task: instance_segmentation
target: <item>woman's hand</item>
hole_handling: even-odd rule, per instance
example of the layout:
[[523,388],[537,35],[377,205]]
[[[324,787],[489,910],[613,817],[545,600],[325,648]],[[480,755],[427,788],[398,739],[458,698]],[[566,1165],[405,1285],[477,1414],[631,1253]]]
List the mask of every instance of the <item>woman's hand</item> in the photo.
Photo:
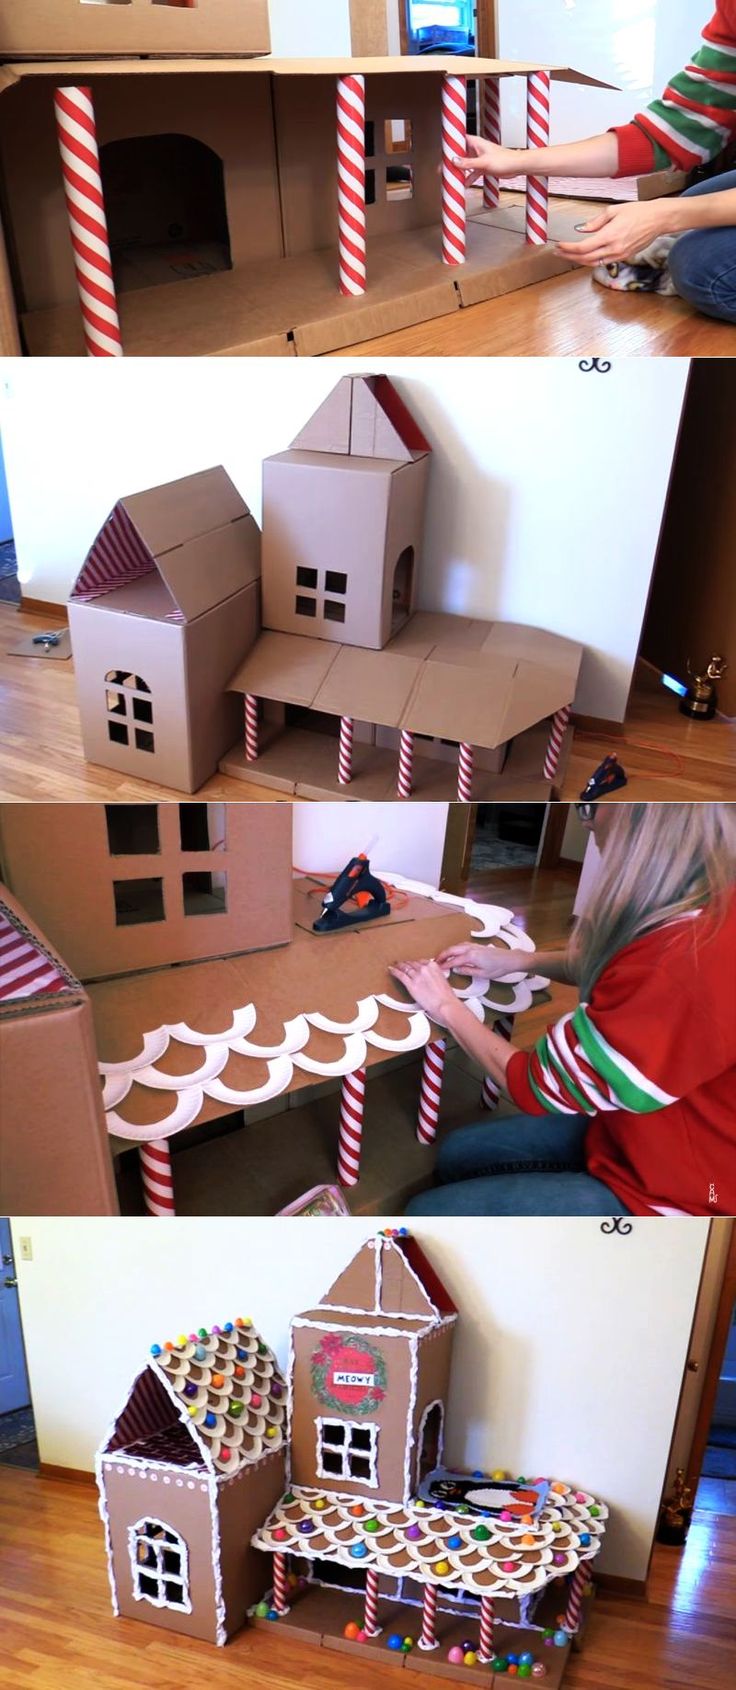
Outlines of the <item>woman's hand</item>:
[[440,968],[448,969],[463,974],[497,980],[511,973],[528,971],[530,965],[527,953],[506,950],[495,946],[465,943],[455,945],[438,954],[436,960]]
[[433,958],[396,964],[390,968],[391,974],[403,985],[414,1001],[436,1024],[445,1026],[449,1015],[458,1002],[438,963]]
[[674,219],[670,203],[666,199],[609,206],[584,226],[585,240],[557,242],[559,252],[565,257],[579,264],[594,267],[601,264],[631,260],[657,238],[673,231]]
[[484,140],[469,133],[466,137],[466,154],[455,155],[453,162],[456,167],[466,172],[471,183],[479,179],[486,174],[500,178],[518,176],[520,168],[519,154],[513,150]]

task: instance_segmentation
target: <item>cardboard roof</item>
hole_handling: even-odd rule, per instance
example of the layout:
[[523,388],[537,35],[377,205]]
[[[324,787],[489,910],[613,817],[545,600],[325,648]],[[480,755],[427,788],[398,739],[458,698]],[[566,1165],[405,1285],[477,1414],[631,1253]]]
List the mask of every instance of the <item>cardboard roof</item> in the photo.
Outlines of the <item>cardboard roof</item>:
[[541,629],[437,613],[417,613],[383,650],[370,650],[285,634],[263,633],[227,685],[230,689],[341,716],[494,749],[574,700],[583,649],[579,643]]
[[69,994],[84,995],[82,986],[50,948],[37,931],[28,926],[25,915],[20,906],[10,895],[4,886],[0,885],[0,1015],[55,1007],[52,1000],[61,998],[66,1004]]
[[144,614],[145,600],[127,590],[146,577],[157,577],[165,592],[152,601],[153,613],[168,621],[191,622],[260,577],[260,534],[248,508],[223,468],[218,467],[120,499],[98,534],[77,577],[70,596],[73,602],[90,602],[116,594],[116,606]]
[[456,1307],[418,1244],[409,1236],[379,1234],[365,1243],[320,1301],[320,1308],[345,1309],[370,1316],[381,1315],[438,1319],[445,1315],[458,1313]]
[[[192,1462],[227,1479],[285,1443],[287,1386],[275,1357],[248,1319],[239,1319],[220,1328],[204,1329],[163,1345],[152,1345],[149,1364],[138,1376],[122,1410],[108,1432],[98,1454],[106,1456],[124,1452],[126,1459],[177,1461],[177,1455],[167,1455],[165,1442],[157,1451],[155,1441],[180,1423],[191,1438]],[[187,1444],[180,1439],[178,1446],[186,1460]]]
[[344,376],[322,402],[291,443],[291,448],[324,453],[330,453],[403,462],[415,461],[432,449],[391,381],[384,375]]
[[[355,58],[301,59],[207,57],[151,58],[109,58],[64,60],[64,74],[73,77],[77,75],[129,75],[211,74],[269,75],[281,78],[307,76],[382,75],[437,76],[447,74],[470,77],[526,76],[538,71],[548,71],[551,80],[606,89],[615,88],[612,84],[565,66],[532,61],[517,61],[447,55],[418,55]],[[9,63],[4,66],[0,90],[28,77],[59,75],[59,60],[48,59]]]

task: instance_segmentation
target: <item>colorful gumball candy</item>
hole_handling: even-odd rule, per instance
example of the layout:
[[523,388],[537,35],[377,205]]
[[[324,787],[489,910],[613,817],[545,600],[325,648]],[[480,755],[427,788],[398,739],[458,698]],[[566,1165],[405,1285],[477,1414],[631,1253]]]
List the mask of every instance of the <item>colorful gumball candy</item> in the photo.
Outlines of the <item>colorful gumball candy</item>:
[[269,1611],[269,1607],[268,1603],[262,1601],[257,1604],[255,1611],[256,1617],[263,1619],[268,1617]]
[[397,1633],[391,1634],[387,1640],[387,1647],[391,1650],[397,1652],[401,1651],[403,1643],[403,1638]]
[[464,1656],[462,1648],[458,1645],[454,1645],[449,1649],[447,1658],[449,1663],[455,1665],[463,1664]]
[[477,1653],[473,1650],[468,1650],[463,1657],[463,1664],[467,1666],[474,1666],[477,1661]]
[[535,1679],[543,1679],[547,1674],[547,1669],[543,1662],[539,1661],[535,1661],[531,1669],[531,1677]]
[[519,1666],[526,1665],[532,1666],[534,1659],[532,1652],[525,1651],[518,1656]]
[[356,1622],[350,1621],[344,1628],[343,1635],[345,1639],[352,1641],[356,1641],[359,1634],[359,1628]]
[[519,1662],[518,1673],[519,1678],[522,1678],[526,1679],[531,1677],[531,1664]]
[[492,1671],[495,1673],[505,1673],[508,1667],[508,1663],[505,1657],[501,1656],[494,1656],[491,1662]]
[[556,1647],[565,1647],[569,1641],[569,1635],[565,1630],[556,1630],[553,1636],[553,1642]]

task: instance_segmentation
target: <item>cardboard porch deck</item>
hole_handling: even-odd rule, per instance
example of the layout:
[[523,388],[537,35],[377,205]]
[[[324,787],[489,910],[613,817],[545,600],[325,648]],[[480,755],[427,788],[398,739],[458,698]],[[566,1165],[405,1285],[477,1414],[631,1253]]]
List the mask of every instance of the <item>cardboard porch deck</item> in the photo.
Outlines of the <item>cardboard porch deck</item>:
[[[154,58],[7,62],[0,70],[0,167],[10,271],[0,316],[7,324],[5,352],[18,349],[14,315],[30,356],[81,355],[83,343],[53,112],[53,90],[79,81],[92,88],[125,354],[130,355],[306,355],[333,351],[383,332],[438,317],[572,268],[552,247],[526,246],[521,216],[505,210],[469,216],[466,265],[449,267],[441,262],[439,161],[442,75],[507,77],[549,68],[551,80],[607,86],[567,67],[485,59],[433,57],[325,60]],[[344,299],[338,292],[335,80],[351,72],[366,78],[368,204],[366,209],[368,281],[364,296]],[[580,209],[551,212],[551,240],[571,234]],[[406,152],[389,151],[387,124],[404,123]]]

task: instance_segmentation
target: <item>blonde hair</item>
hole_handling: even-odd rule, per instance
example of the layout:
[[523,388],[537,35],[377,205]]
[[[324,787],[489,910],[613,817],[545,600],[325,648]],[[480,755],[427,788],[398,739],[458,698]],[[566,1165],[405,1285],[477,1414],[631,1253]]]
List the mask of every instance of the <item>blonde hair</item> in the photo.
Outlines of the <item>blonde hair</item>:
[[705,929],[698,923],[698,940],[721,921],[736,883],[736,803],[637,803],[611,805],[607,832],[601,848],[601,867],[589,902],[572,935],[568,954],[572,973],[578,983],[583,1001],[587,1001],[596,980],[617,953],[637,938],[698,909],[708,909],[711,918]]

